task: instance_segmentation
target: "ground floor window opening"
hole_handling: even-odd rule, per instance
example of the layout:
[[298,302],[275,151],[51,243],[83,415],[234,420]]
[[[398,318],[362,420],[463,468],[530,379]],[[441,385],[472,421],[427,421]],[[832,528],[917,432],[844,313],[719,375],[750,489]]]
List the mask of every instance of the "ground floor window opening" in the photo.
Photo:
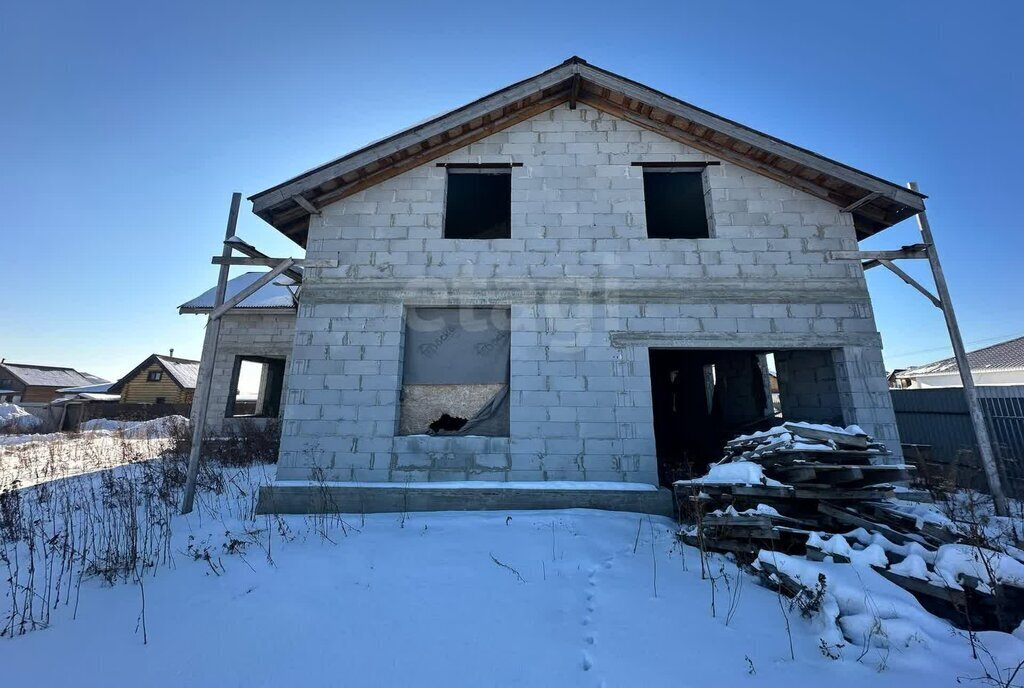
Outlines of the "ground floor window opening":
[[237,356],[234,364],[231,389],[226,410],[226,417],[264,417],[275,418],[280,414],[285,367],[285,359],[254,356]]
[[465,307],[459,308],[411,307],[407,309],[403,364],[403,374],[398,434],[509,436],[510,418],[509,391],[510,343],[510,309],[503,308]]

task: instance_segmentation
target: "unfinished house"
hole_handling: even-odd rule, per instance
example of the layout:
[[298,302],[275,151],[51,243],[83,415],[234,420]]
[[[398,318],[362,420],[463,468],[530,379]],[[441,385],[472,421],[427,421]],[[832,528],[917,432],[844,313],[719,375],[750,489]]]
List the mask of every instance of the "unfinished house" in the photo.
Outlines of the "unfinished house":
[[[263,494],[263,510],[589,506],[653,509],[654,486],[696,473],[721,456],[726,438],[787,419],[859,426],[900,452],[875,323],[860,261],[846,259],[862,240],[924,209],[922,195],[708,112],[573,57],[565,63],[253,195],[253,212],[305,249],[305,267],[295,315],[279,315],[273,332],[289,336],[271,354],[287,360],[278,482]],[[211,416],[226,415],[225,387],[240,357],[263,354],[264,321],[237,308],[228,351],[217,355]],[[332,482],[331,504],[310,478]],[[776,373],[781,414],[775,412],[770,379]]]

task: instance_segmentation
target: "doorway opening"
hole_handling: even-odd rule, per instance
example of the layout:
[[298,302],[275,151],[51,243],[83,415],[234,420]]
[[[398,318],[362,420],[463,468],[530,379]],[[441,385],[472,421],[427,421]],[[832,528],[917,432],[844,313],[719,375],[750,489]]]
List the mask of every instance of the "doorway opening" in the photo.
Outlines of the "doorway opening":
[[843,417],[831,350],[795,350],[779,351],[687,349],[650,349],[650,364],[655,437],[660,483],[669,487],[674,481],[704,475],[709,465],[721,459],[726,442],[738,435],[768,429],[789,420],[842,424]]

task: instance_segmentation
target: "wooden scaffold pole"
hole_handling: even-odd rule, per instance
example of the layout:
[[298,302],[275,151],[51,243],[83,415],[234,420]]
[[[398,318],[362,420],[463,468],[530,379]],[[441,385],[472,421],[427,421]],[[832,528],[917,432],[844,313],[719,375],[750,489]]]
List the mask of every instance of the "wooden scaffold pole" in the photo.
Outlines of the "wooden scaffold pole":
[[[927,257],[932,271],[938,298],[945,319],[977,442],[981,461],[994,502],[997,515],[1009,516],[1008,506],[985,417],[980,402],[955,313],[926,212],[922,210],[916,217],[922,238],[927,247]],[[907,187],[914,192],[918,191],[917,182],[908,182]]]
[[221,317],[213,317],[213,313],[224,304],[230,268],[229,260],[233,250],[229,241],[235,234],[241,199],[241,193],[235,192],[232,196],[222,253],[225,262],[220,267],[213,308],[208,319],[191,414],[193,433],[181,513],[188,514],[193,508],[197,477],[214,370],[221,325]]
[[[981,462],[994,503],[996,514],[1002,516],[1008,516],[1008,506],[993,445],[967,356],[956,316],[926,211],[922,209],[916,216],[923,243],[903,247],[897,250],[883,251],[865,251],[857,250],[829,251],[827,257],[831,260],[859,260],[865,271],[881,265],[924,296],[943,313],[962,384],[965,398],[976,439]],[[935,295],[907,273],[895,265],[894,261],[908,259],[928,260],[936,289]],[[911,191],[918,192],[917,182],[908,182],[907,186]]]

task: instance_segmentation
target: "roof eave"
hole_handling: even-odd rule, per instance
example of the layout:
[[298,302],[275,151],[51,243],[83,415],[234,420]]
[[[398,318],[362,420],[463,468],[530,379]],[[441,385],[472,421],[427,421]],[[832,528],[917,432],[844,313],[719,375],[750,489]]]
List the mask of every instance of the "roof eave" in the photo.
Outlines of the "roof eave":
[[[248,314],[275,315],[275,314],[288,315],[294,315],[297,311],[297,307],[236,307],[231,309],[225,313],[224,318],[231,315]],[[179,314],[204,314],[208,315],[213,309],[209,308],[195,307],[186,307],[182,306],[178,308]]]

